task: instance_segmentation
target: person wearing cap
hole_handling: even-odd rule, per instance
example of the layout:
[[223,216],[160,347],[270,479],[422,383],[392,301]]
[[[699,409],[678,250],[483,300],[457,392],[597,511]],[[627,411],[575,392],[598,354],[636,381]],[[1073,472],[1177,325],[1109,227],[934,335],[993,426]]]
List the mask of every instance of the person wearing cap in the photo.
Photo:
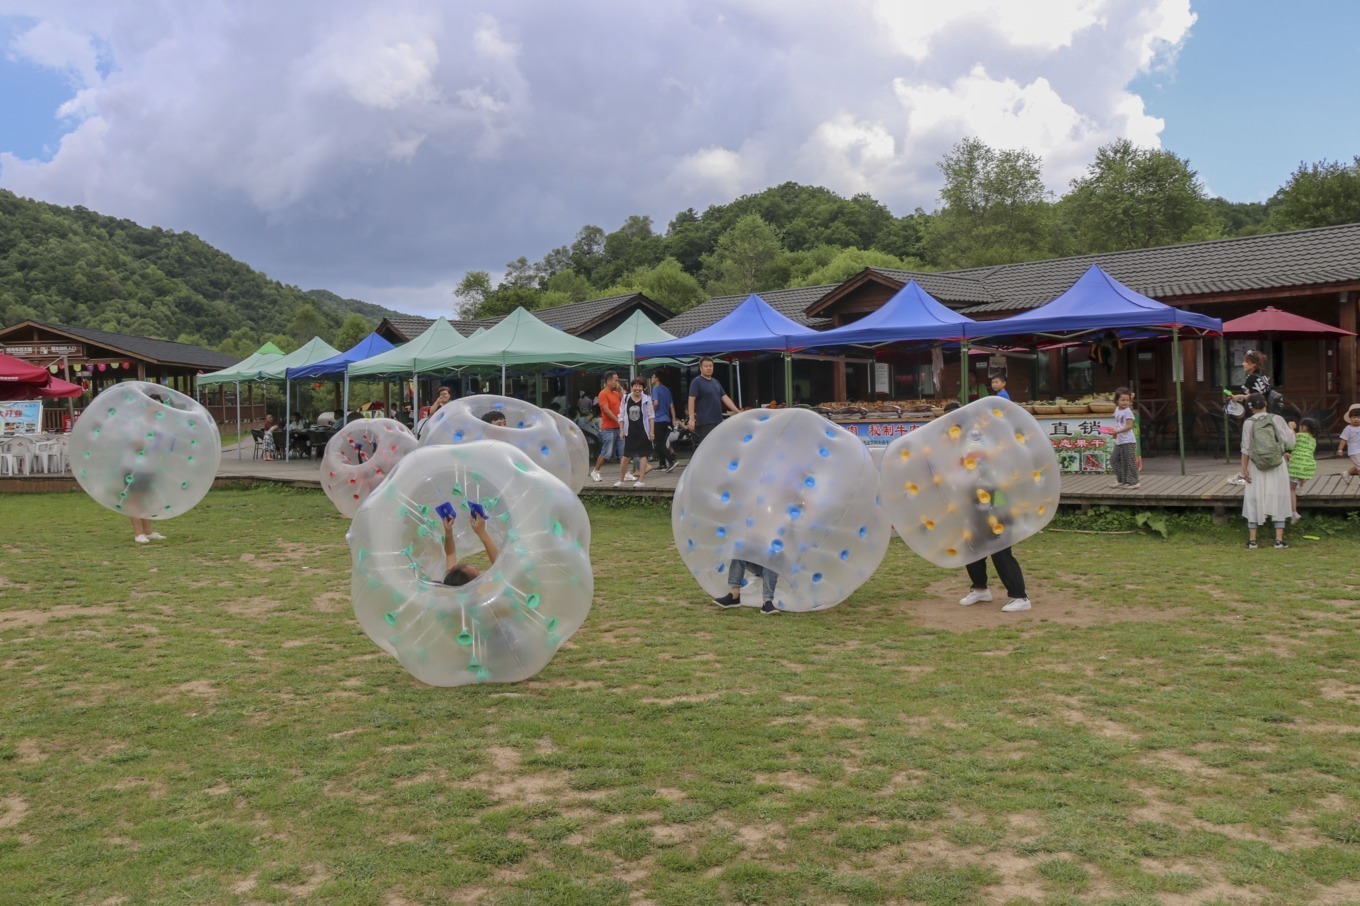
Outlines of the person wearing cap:
[[1347,427],[1341,432],[1337,455],[1348,455],[1352,464],[1346,473],[1347,480],[1353,477],[1360,476],[1360,402],[1351,405],[1346,414]]

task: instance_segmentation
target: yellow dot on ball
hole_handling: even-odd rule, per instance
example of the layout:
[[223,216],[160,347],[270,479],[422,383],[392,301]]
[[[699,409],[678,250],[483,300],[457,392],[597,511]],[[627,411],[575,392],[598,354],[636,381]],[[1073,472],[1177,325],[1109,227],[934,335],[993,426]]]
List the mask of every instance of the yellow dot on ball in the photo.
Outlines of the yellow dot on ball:
[[964,467],[968,470],[974,470],[977,466],[977,460],[971,456],[964,458],[963,463]]
[[1037,483],[1041,482],[1042,478],[1042,470],[1037,469],[1033,471],[1033,480]]
[[936,528],[936,524],[933,520],[923,517],[922,517],[922,524],[927,531],[932,531]]
[[902,449],[900,452],[900,460],[904,462],[910,459],[910,451],[906,449]]
[[968,541],[972,541],[973,533],[969,530],[965,529],[962,533],[963,540]]
[[1040,505],[1037,510],[1039,515],[1044,515],[1046,512],[1046,506]]
[[946,548],[945,551],[946,555],[951,556],[949,557],[957,556],[957,550],[953,548]]
[[1004,417],[1004,411],[1000,408],[993,408],[992,412],[995,417],[1000,418]]
[[943,484],[943,476],[938,474],[933,476],[933,482],[936,486]]
[[1021,432],[1015,432],[1015,438],[1018,443],[1023,444],[1027,443],[1027,438],[1025,434]]
[[983,504],[988,504],[991,500],[991,495],[986,489],[978,489],[976,493],[978,501]]
[[948,436],[952,439],[958,439],[961,435],[961,428],[957,425],[952,425],[948,431]]
[[906,491],[911,495],[917,495],[919,492],[919,487],[913,483],[909,482],[904,485]]
[[992,531],[994,535],[999,535],[1003,533],[1005,529],[1003,524],[997,523],[992,526]]

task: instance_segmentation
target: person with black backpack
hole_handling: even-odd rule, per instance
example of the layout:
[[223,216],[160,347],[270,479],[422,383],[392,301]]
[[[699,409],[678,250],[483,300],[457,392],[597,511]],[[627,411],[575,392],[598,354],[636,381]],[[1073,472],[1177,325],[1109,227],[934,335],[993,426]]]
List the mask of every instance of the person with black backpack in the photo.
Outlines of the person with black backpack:
[[1243,423],[1241,473],[1245,481],[1243,511],[1249,530],[1248,549],[1258,548],[1257,529],[1270,517],[1275,529],[1274,548],[1283,550],[1289,546],[1284,539],[1285,522],[1293,512],[1285,454],[1295,446],[1295,434],[1281,416],[1266,412],[1267,402],[1264,394],[1254,391],[1245,400],[1250,413]]

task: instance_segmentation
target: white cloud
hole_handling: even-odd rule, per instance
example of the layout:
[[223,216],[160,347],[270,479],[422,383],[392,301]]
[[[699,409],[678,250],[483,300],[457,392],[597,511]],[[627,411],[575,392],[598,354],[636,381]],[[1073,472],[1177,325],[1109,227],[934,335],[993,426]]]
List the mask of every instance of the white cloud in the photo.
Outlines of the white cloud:
[[957,140],[973,134],[998,147],[1027,147],[1045,157],[1049,186],[1060,189],[1089,162],[1098,146],[1120,136],[1155,146],[1163,126],[1128,88],[1133,79],[1171,60],[1194,20],[1187,0],[957,0],[949,5],[897,0],[663,0],[624,8],[614,0],[549,5],[525,0],[296,0],[290,3],[171,4],[129,0],[0,0],[0,23],[17,36],[6,50],[14,59],[71,75],[72,96],[59,113],[67,131],[49,160],[20,160],[0,147],[0,185],[18,193],[194,233],[279,279],[305,286],[360,287],[373,299],[425,309],[469,268],[497,271],[518,255],[537,258],[590,222],[612,230],[631,213],[651,213],[660,227],[678,210],[721,202],[789,179],[846,193],[869,192],[900,213],[936,205],[937,161]]

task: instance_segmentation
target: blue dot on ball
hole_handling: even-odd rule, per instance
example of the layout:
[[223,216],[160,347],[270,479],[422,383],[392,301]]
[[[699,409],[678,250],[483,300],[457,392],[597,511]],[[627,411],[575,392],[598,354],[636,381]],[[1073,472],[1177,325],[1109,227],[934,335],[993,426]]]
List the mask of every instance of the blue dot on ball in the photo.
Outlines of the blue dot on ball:
[[725,503],[730,501],[730,492],[724,491],[720,495],[720,501]]
[[462,430],[455,432],[454,439],[456,441],[461,441],[464,436]]
[[772,552],[777,552],[782,551],[783,547],[783,542],[778,539],[773,539],[770,546]]
[[716,536],[719,538],[725,538],[727,534],[727,529],[723,526],[718,526],[716,530]]
[[829,438],[834,438],[835,434],[833,429],[828,428],[825,431],[826,436]]
[[823,579],[823,574],[819,572],[813,574],[812,579],[812,583],[818,583]]
[[798,519],[801,515],[801,509],[797,506],[790,506],[788,509],[788,514],[791,519]]
[[839,557],[842,561],[848,560],[850,553],[847,549],[840,552]]
[[768,421],[771,416],[765,414],[758,417],[758,421],[763,422]]
[[858,532],[859,537],[862,539],[867,537],[867,526],[861,526]]
[[825,447],[820,447],[818,452],[820,456],[824,458],[829,457],[830,453],[829,449]]
[[815,478],[809,475],[804,482],[805,486],[810,489],[815,487],[816,483]]
[[743,443],[749,443],[753,438],[753,434],[749,433],[743,437]]
[[542,455],[547,456],[550,452],[550,448],[545,444],[540,447],[540,451]]
[[729,463],[728,470],[731,471],[735,471],[738,467],[738,460],[733,460]]

